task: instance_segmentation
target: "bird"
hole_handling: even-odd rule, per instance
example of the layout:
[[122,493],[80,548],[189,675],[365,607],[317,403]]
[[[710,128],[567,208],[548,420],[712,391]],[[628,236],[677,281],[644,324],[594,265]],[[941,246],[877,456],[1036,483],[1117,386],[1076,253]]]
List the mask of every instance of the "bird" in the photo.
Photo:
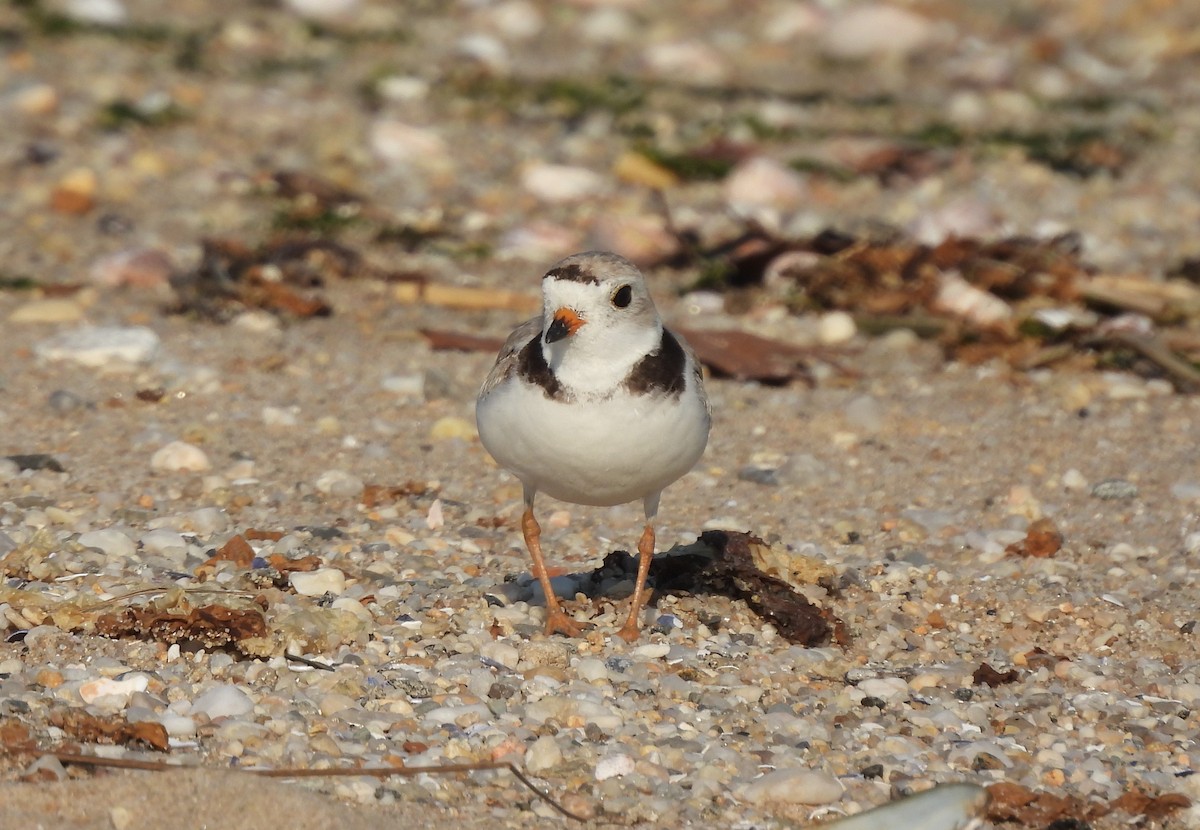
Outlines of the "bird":
[[705,451],[713,418],[699,363],[684,338],[664,327],[639,267],[614,252],[590,251],[571,255],[553,265],[542,277],[542,312],[511,332],[482,386],[476,402],[477,429],[482,445],[500,466],[522,482],[524,510],[520,527],[546,602],[545,634],[582,635],[582,627],[564,612],[552,588],[541,546],[541,529],[533,513],[537,493],[578,505],[613,506],[641,500],[646,523],[638,543],[638,568],[628,618],[617,634],[631,644],[638,639],[640,614],[647,597],[645,584],[655,547],[655,523],[663,490],[693,468]]

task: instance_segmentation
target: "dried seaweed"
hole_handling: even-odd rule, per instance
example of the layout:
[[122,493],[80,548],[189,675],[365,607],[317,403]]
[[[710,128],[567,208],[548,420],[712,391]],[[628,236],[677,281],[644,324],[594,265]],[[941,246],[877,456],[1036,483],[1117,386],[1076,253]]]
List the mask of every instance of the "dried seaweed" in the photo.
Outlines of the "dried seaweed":
[[333,309],[316,291],[330,279],[347,277],[361,266],[361,257],[356,251],[332,241],[316,239],[286,238],[270,241],[253,248],[234,240],[209,238],[202,241],[202,256],[195,268],[172,275],[171,282],[178,299],[177,311],[195,314],[212,320],[225,321],[244,309],[258,309],[297,317],[328,316]]
[[[828,611],[817,607],[785,580],[764,571],[756,562],[754,547],[767,545],[752,534],[720,531],[709,531],[702,534],[695,545],[654,557],[650,567],[650,581],[656,592],[664,594],[718,595],[745,602],[754,613],[774,625],[781,636],[789,642],[810,647],[827,645],[832,641],[843,642],[846,638],[842,622]],[[601,566],[590,574],[591,582],[595,585],[614,574],[636,574],[636,559],[622,550],[608,555]]]
[[120,717],[100,717],[79,708],[54,711],[49,718],[50,724],[63,730],[67,736],[86,743],[120,745],[164,751],[168,749],[168,736],[165,728],[161,723],[145,721],[131,723]]
[[1039,558],[1046,558],[1054,556],[1062,547],[1064,539],[1062,534],[1051,519],[1043,518],[1034,522],[1029,526],[1025,538],[1008,546],[1005,551],[1008,555]]
[[972,675],[972,682],[976,685],[986,685],[993,688],[997,686],[1016,682],[1019,678],[1019,673],[1015,668],[1004,672],[999,671],[986,662],[982,662]]
[[795,379],[811,380],[806,364],[811,352],[783,342],[736,330],[707,330],[689,329],[680,332],[693,348],[699,361],[720,377],[728,377],[740,380],[752,380],[769,384],[784,384]]
[[424,496],[430,493],[432,489],[428,483],[414,480],[398,485],[391,485],[369,484],[365,485],[360,500],[363,506],[370,509],[386,504],[395,503],[402,499]]
[[1033,790],[1017,783],[999,782],[988,787],[989,801],[986,818],[993,822],[1015,822],[1028,827],[1047,827],[1058,821],[1073,820],[1087,823],[1115,811],[1158,821],[1178,811],[1190,807],[1192,802],[1180,793],[1168,793],[1152,796],[1138,789],[1131,789],[1107,803],[1097,800],[1085,801],[1077,797]]
[[[1200,344],[1178,336],[1200,319],[1200,290],[1180,266],[1174,278],[1160,282],[1143,276],[1098,275],[1084,259],[1079,235],[1068,233],[1046,239],[1018,236],[989,240],[953,236],[936,245],[924,245],[895,231],[871,235],[854,235],[831,228],[807,238],[789,239],[749,223],[741,233],[706,247],[674,230],[686,254],[671,264],[699,270],[698,288],[731,292],[766,291],[797,313],[838,310],[853,314],[861,330],[871,335],[902,327],[939,340],[948,357],[968,363],[1000,359],[1021,370],[1054,364],[1076,354],[1092,365],[1120,365],[1148,376],[1165,377],[1181,392],[1200,391]],[[1141,315],[1149,326],[1177,326],[1169,331],[1131,333],[1119,325],[1106,329],[1106,319],[1120,322],[1126,313]]]
[[129,637],[152,640],[169,644],[180,643],[208,649],[240,648],[246,640],[266,638],[269,629],[261,610],[250,608],[232,608],[221,605],[206,605],[181,613],[140,607],[125,609],[117,613],[100,615],[95,622],[95,633],[114,638]]

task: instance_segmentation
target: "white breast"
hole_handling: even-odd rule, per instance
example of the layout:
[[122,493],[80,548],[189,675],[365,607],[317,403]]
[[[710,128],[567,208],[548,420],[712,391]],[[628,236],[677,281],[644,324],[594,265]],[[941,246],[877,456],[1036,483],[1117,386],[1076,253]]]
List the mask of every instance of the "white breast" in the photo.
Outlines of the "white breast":
[[681,397],[634,395],[621,391],[605,399],[578,399],[569,403],[549,400],[539,388],[517,383],[515,377],[486,395],[476,407],[481,442],[497,461],[529,486],[558,499],[579,504],[611,506],[655,495],[691,469],[704,452],[709,429],[709,415],[701,397],[694,392],[692,379]]

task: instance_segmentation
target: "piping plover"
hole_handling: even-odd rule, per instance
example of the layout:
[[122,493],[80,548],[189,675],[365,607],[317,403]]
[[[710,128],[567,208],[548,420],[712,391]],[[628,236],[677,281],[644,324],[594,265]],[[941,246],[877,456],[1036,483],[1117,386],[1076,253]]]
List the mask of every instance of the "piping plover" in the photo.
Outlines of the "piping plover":
[[546,634],[581,635],[581,627],[560,608],[545,567],[533,505],[537,492],[578,505],[610,506],[642,500],[646,523],[638,544],[639,566],[629,616],[618,635],[632,643],[638,636],[640,612],[646,596],[645,582],[655,545],[654,521],[663,489],[689,471],[704,452],[712,419],[698,362],[684,341],[664,328],[638,268],[612,252],[586,252],[565,258],[542,277],[543,314],[524,323],[509,336],[480,392],[475,410],[481,442],[494,459],[522,482],[524,494],[523,535],[547,601]]

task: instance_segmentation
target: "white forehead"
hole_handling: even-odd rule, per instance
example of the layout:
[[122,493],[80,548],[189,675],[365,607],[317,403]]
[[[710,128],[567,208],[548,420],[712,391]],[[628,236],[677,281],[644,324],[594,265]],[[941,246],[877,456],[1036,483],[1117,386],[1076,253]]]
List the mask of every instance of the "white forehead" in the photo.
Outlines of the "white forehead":
[[598,283],[574,281],[546,278],[543,282],[543,294],[547,304],[555,307],[566,306],[576,308],[588,308],[600,303],[607,303],[613,286],[606,282]]

